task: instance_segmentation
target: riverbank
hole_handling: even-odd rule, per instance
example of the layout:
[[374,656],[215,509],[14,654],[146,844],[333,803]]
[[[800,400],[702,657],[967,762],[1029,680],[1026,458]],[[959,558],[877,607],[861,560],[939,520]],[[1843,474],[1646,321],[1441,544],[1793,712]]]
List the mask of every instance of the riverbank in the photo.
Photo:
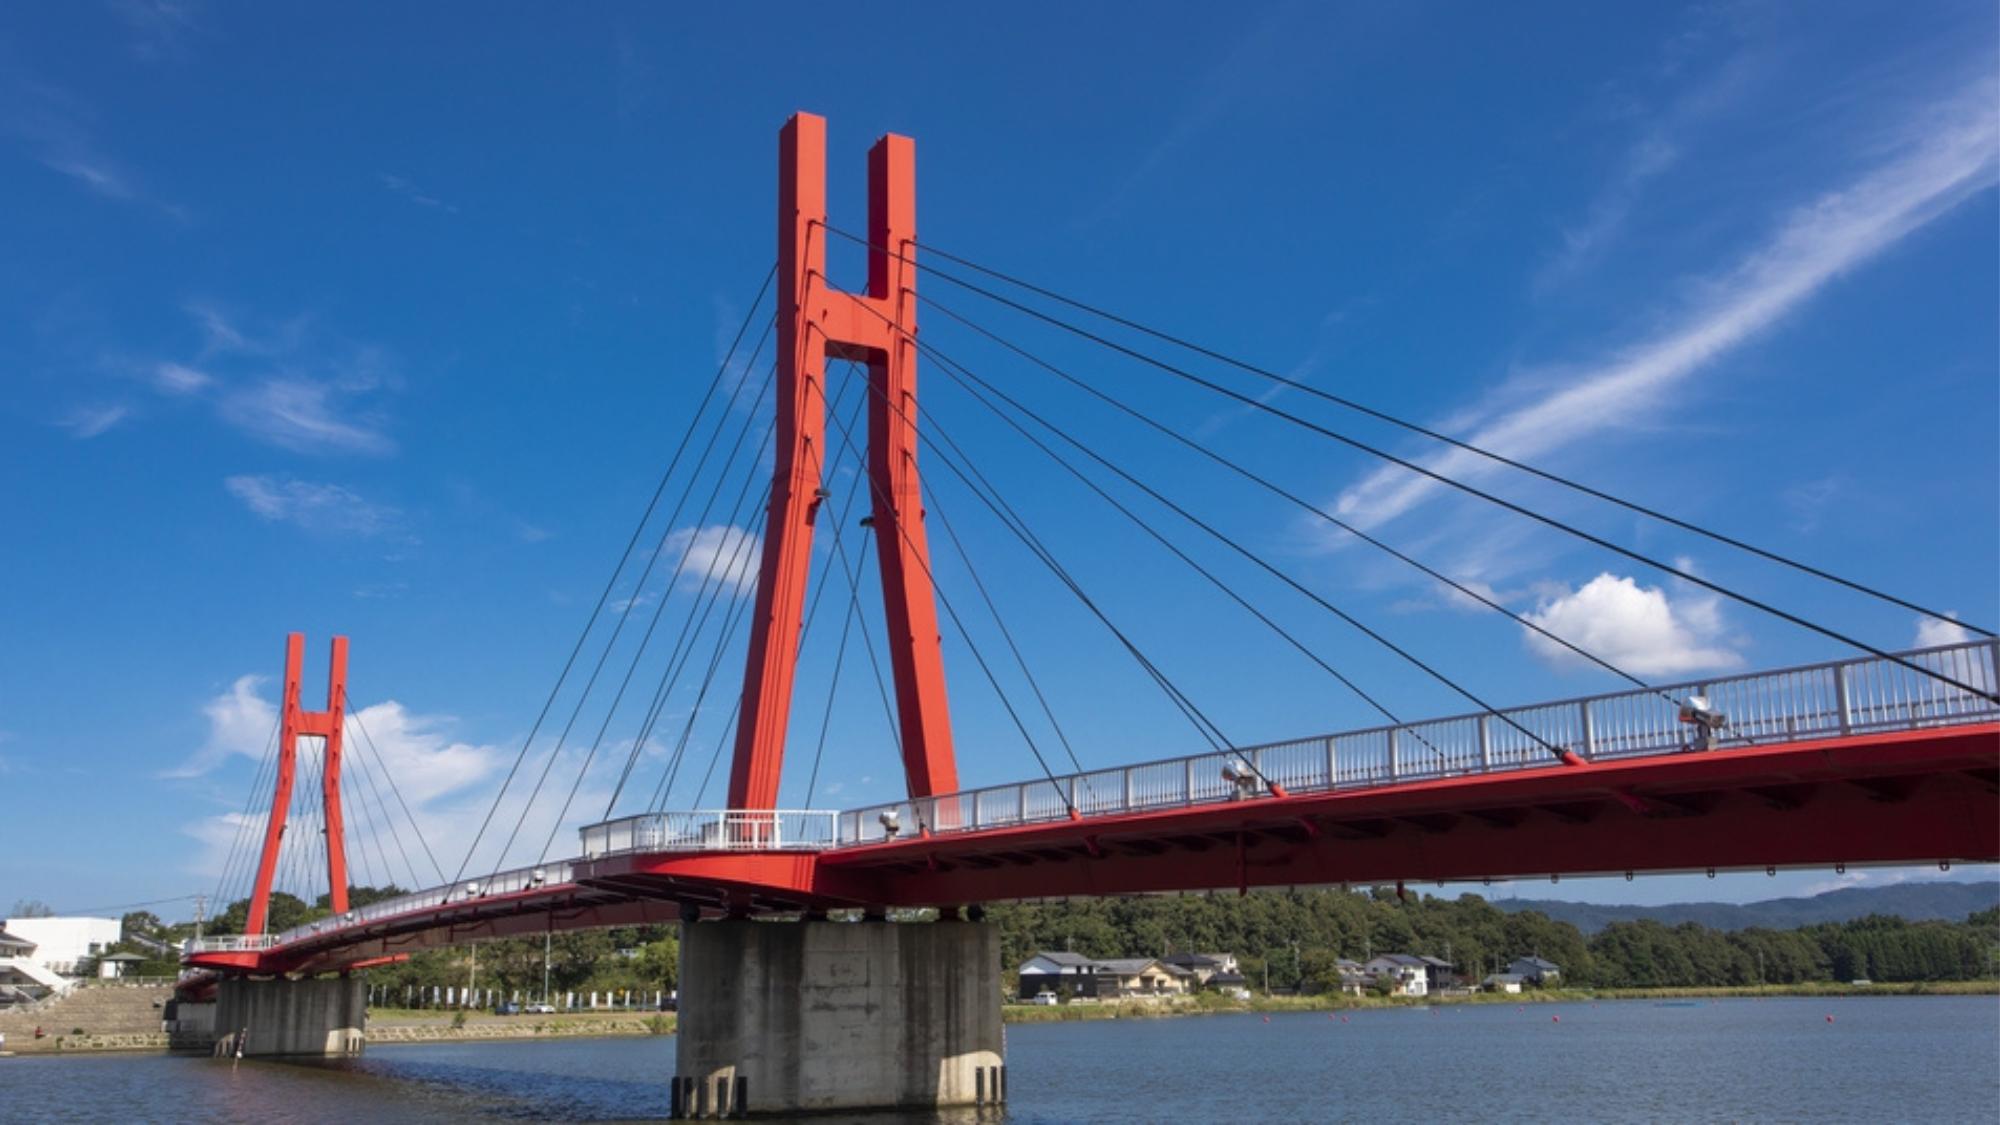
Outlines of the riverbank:
[[434,1010],[371,1009],[366,1035],[369,1044],[552,1038],[611,1037],[670,1035],[678,1028],[675,1013],[601,1012],[500,1016],[487,1012],[446,1012]]
[[1005,1023],[1030,1023],[1161,1018],[1231,1012],[1343,1011],[1424,1007],[1453,1004],[1513,1004],[1698,999],[1855,996],[1933,996],[2000,995],[2000,979],[1976,981],[1920,982],[1861,985],[1821,982],[1787,985],[1629,989],[1537,989],[1516,994],[1484,992],[1413,997],[1385,997],[1338,994],[1255,997],[1244,1002],[1213,994],[1191,997],[1043,1005],[1011,1004],[1002,1007]]

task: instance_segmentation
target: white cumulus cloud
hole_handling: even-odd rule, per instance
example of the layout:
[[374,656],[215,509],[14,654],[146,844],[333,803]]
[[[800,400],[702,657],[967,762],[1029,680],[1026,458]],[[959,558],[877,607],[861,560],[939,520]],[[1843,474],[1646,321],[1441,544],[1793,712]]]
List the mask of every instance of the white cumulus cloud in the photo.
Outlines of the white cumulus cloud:
[[[1720,615],[1713,599],[1670,599],[1664,589],[1641,587],[1634,579],[1603,572],[1579,588],[1544,598],[1526,618],[1545,630],[1633,674],[1644,676],[1678,675],[1739,666],[1743,658],[1722,642]],[[1581,664],[1582,658],[1543,636],[1525,632],[1530,651],[1558,666]]]
[[1972,638],[1970,632],[1955,620],[1955,612],[1947,611],[1945,620],[1929,617],[1918,617],[1913,648],[1927,648],[1968,643]]
[[759,568],[759,548],[757,540],[746,531],[730,524],[676,530],[669,541],[669,547],[684,556],[684,574],[695,582],[690,588],[699,588],[700,581],[711,578],[738,593],[748,592],[755,586]]

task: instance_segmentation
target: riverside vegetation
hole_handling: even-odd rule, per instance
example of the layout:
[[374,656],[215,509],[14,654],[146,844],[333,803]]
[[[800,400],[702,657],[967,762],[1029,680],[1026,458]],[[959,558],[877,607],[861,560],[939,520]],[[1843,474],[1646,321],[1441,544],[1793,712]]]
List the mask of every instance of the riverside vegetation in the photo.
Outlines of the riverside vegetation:
[[[1391,952],[1427,954],[1448,960],[1473,982],[1516,957],[1537,955],[1560,965],[1565,990],[1753,989],[1759,986],[1824,989],[1866,978],[1881,992],[1893,986],[2000,979],[2000,908],[1981,910],[1960,921],[1911,921],[1881,915],[1783,930],[1755,928],[1726,932],[1695,923],[1613,922],[1593,936],[1532,910],[1509,914],[1475,893],[1445,898],[1377,887],[1351,891],[1337,889],[1089,900],[992,906],[986,916],[1000,930],[1002,963],[1011,969],[1039,950],[1071,950],[1096,958],[1156,956],[1172,951],[1222,950],[1237,953],[1243,975],[1255,986],[1296,993],[1337,993],[1337,960]],[[540,997],[546,970],[549,993],[674,990],[678,985],[678,927],[666,924],[558,934],[547,943],[533,937],[421,952],[404,962],[371,970],[371,981],[391,991],[465,984],[475,971],[479,986]],[[281,930],[329,913],[325,898],[310,904],[280,892],[271,899],[271,927]],[[248,903],[239,900],[212,921],[208,933],[240,932]],[[176,940],[186,928],[143,915],[126,918],[142,932]],[[391,886],[354,888],[349,895],[356,906],[403,892]]]

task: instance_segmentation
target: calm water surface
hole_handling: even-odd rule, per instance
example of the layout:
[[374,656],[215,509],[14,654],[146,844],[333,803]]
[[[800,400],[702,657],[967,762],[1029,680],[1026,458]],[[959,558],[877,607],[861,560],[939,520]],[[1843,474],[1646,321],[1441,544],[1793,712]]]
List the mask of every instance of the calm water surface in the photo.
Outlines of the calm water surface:
[[[1514,1006],[1445,1006],[1423,1010],[1272,1014],[1013,1026],[1008,1029],[1011,1104],[1005,1114],[866,1118],[869,1125],[912,1122],[1399,1121],[1732,1121],[1989,1122],[2000,1120],[2000,998],[1737,999],[1671,1007],[1642,1001]],[[659,1038],[375,1046],[357,1062],[302,1064],[157,1056],[0,1059],[0,1121],[288,1122],[656,1119],[664,1116],[674,1041]]]

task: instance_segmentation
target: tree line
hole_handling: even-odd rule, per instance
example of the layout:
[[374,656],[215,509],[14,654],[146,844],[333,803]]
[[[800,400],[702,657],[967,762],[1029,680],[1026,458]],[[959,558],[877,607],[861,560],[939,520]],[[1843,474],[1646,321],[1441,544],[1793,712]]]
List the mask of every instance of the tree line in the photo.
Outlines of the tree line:
[[[1975,913],[1962,922],[1914,921],[1882,916],[1782,930],[1720,931],[1692,922],[1669,926],[1650,920],[1612,923],[1594,936],[1535,911],[1506,912],[1475,893],[1448,898],[1376,888],[1096,899],[991,906],[986,916],[1000,931],[1003,966],[1010,971],[1039,951],[1069,950],[1097,958],[1157,957],[1176,952],[1230,952],[1252,984],[1311,992],[1338,987],[1338,962],[1398,952],[1440,957],[1474,983],[1523,956],[1539,956],[1558,965],[1565,985],[1607,988],[1696,987],[1868,980],[1890,983],[2000,977],[2000,907]],[[476,957],[466,948],[431,950],[371,971],[377,983],[402,987],[477,984],[540,997],[546,968],[549,991],[673,990],[678,984],[678,928],[663,924],[480,942]],[[331,914],[326,895],[310,904],[288,894],[273,893],[267,929],[276,932]],[[249,907],[246,899],[232,903],[204,928],[208,934],[241,933]],[[350,903],[356,907],[405,892],[390,886],[351,888]],[[161,936],[181,936],[187,925],[158,926]]]

